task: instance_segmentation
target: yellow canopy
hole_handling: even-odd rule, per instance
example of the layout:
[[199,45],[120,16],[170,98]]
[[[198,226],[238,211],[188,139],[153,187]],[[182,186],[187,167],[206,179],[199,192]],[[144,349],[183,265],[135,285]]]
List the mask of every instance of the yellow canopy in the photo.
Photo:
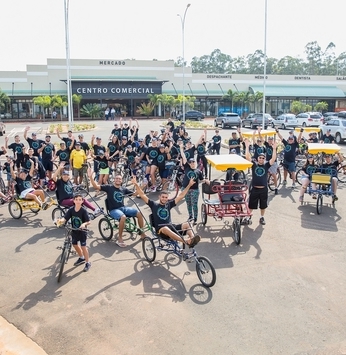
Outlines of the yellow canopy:
[[224,154],[222,155],[210,155],[206,156],[207,161],[216,169],[219,170],[226,170],[229,168],[233,168],[237,170],[245,170],[251,167],[253,163],[236,154]]
[[330,154],[334,154],[340,151],[341,149],[337,144],[321,143],[308,143],[308,152],[311,154],[315,154],[323,152],[323,153]]
[[[318,127],[303,127],[304,131],[305,132],[309,132],[307,133],[314,132],[320,132],[321,129]],[[300,127],[296,127],[295,130],[295,131],[300,132],[301,128]]]
[[[273,136],[277,133],[276,132],[275,130],[261,130],[261,136]],[[242,136],[245,138],[252,138],[253,134],[253,130],[251,133],[251,131],[249,132],[241,132]],[[259,135],[257,129],[255,135],[257,138]]]

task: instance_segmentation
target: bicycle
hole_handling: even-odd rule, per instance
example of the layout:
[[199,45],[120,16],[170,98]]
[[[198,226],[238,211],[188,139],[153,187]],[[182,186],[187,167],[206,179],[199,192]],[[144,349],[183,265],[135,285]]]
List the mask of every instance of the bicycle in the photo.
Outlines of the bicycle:
[[58,247],[56,248],[62,250],[61,255],[59,260],[60,264],[59,272],[58,274],[57,281],[60,282],[61,280],[64,268],[68,261],[71,254],[75,255],[77,253],[74,251],[72,251],[72,231],[83,231],[87,232],[90,230],[86,229],[74,228],[66,224],[64,226],[66,230],[66,233],[64,241],[63,246]]
[[182,186],[183,179],[184,177],[184,173],[180,171],[179,161],[172,161],[170,166],[169,168],[171,172],[171,173],[167,179],[167,181],[163,184],[162,189],[163,191],[167,191],[168,195],[168,200],[170,201],[175,199],[178,194],[179,191]]

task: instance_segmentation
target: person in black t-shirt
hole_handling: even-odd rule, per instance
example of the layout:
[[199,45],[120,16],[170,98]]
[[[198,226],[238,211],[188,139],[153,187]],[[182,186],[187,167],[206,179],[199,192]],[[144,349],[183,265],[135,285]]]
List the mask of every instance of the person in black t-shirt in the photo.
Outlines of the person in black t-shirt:
[[8,142],[9,138],[7,137],[5,137],[5,148],[8,149],[12,149],[16,167],[19,169],[24,158],[24,151],[23,153],[24,144],[20,142],[20,138],[17,134],[14,138],[15,142],[8,145]]
[[219,130],[215,130],[215,134],[212,138],[211,148],[215,151],[217,155],[220,155],[221,142],[222,140],[221,136],[219,134]]
[[68,130],[67,137],[61,137],[60,132],[58,127],[57,126],[56,132],[59,139],[63,140],[65,144],[68,149],[72,150],[74,146],[75,139],[73,135],[71,130]]
[[[169,238],[188,245],[191,248],[198,244],[201,238],[197,235],[193,236],[193,231],[191,230],[188,222],[184,222],[180,224],[172,224],[170,210],[176,206],[186,195],[189,189],[195,182],[192,178],[187,186],[173,201],[168,201],[168,195],[167,191],[161,191],[159,197],[159,203],[150,200],[139,186],[134,175],[131,181],[134,185],[136,189],[136,194],[140,196],[143,201],[150,207],[152,213],[153,227],[158,235],[159,235],[163,238]],[[180,236],[186,234],[189,236],[189,240],[185,240]]]
[[265,211],[268,205],[268,171],[271,165],[273,165],[276,160],[276,150],[277,146],[275,141],[273,144],[273,152],[271,160],[268,162],[265,161],[265,154],[263,153],[259,154],[256,162],[251,157],[249,150],[249,142],[246,138],[245,143],[246,150],[245,151],[246,159],[253,162],[252,169],[252,187],[249,198],[249,207],[251,214],[253,209],[257,209],[259,204],[261,217],[259,221],[261,225],[265,225],[265,221],[264,217]]
[[332,155],[327,153],[324,157],[325,162],[320,166],[320,170],[323,174],[327,174],[331,175],[331,179],[333,195],[333,203],[338,200],[338,198],[336,194],[337,192],[337,186],[338,181],[337,177],[338,173],[337,171],[339,164],[343,161],[343,157],[339,152],[338,155],[338,159],[334,161],[333,162]]
[[31,127],[27,126],[24,131],[24,137],[27,141],[29,145],[29,147],[33,149],[33,155],[41,159],[40,155],[38,151],[44,141],[37,139],[37,137],[36,133],[33,132],[31,136],[33,137],[31,138],[27,137],[27,133],[30,128]]
[[69,170],[69,160],[71,151],[70,150],[66,148],[66,144],[63,142],[61,142],[60,144],[60,148],[58,151],[57,150],[53,159],[54,160],[55,160],[57,156],[59,160],[59,164],[63,162],[65,164],[64,167],[65,170]]
[[114,138],[112,137],[117,137],[118,140],[121,140],[122,134],[121,135],[122,131],[123,130],[119,127],[118,123],[115,123],[114,125],[114,129],[112,130],[110,135],[109,140],[111,140]]
[[87,144],[84,140],[84,135],[79,133],[78,138],[80,140],[76,141],[75,142],[72,150],[75,149],[76,143],[79,143],[81,147],[81,149],[83,149],[87,157],[89,155],[90,149],[88,143]]
[[[100,153],[100,151],[105,152],[106,152],[106,150],[105,146],[101,144],[101,139],[100,137],[96,137],[96,145],[95,142],[95,135],[92,135],[91,141],[92,153],[94,156],[98,156]],[[99,165],[97,161],[94,161],[94,170],[95,174],[97,174],[99,170]]]
[[134,192],[126,188],[122,187],[122,176],[117,174],[114,178],[114,185],[100,185],[96,183],[92,177],[92,170],[88,168],[88,175],[93,186],[97,191],[102,191],[106,192],[107,196],[106,202],[108,210],[109,215],[114,219],[119,221],[119,230],[118,239],[116,243],[119,247],[127,247],[123,240],[123,233],[125,222],[127,217],[137,217],[140,230],[140,234],[142,239],[146,237],[143,231],[144,224],[144,220],[141,212],[134,208],[124,206],[124,198],[128,195],[132,195]]
[[[71,234],[72,238],[72,244],[77,253],[79,257],[77,261],[74,263],[74,267],[85,263],[84,272],[86,272],[90,269],[91,265],[89,259],[89,255],[88,250],[86,245],[87,235],[86,231],[82,231],[86,229],[90,222],[89,216],[87,212],[82,206],[83,202],[83,198],[80,194],[76,194],[73,200],[75,205],[69,209],[63,218],[57,221],[57,225],[63,224],[71,219],[71,226],[76,229],[81,229],[81,230],[73,230]],[[77,244],[80,243],[80,246]]]
[[[231,153],[231,150],[234,149],[236,150],[236,154],[241,155],[241,143],[243,140],[240,128],[238,128],[236,132],[232,132],[232,135],[230,139],[229,140],[229,153]],[[237,137],[237,133],[238,131],[239,137]]]
[[170,134],[171,132],[172,134],[175,127],[173,120],[172,122],[172,117],[171,119],[169,116],[168,121],[166,125],[169,130]]
[[334,143],[335,139],[334,140],[334,136],[331,135],[331,129],[327,129],[326,133],[322,135],[321,140],[320,138],[320,143],[324,143],[326,144],[330,143]]

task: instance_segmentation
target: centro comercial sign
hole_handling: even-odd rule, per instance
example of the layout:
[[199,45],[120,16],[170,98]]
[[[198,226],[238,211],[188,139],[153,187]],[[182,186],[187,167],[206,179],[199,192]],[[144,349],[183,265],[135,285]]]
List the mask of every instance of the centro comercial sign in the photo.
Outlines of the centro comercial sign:
[[115,98],[124,99],[128,98],[137,99],[147,99],[148,94],[162,94],[162,81],[156,82],[128,82],[106,81],[72,81],[72,94],[82,95],[83,98],[88,99],[111,99]]

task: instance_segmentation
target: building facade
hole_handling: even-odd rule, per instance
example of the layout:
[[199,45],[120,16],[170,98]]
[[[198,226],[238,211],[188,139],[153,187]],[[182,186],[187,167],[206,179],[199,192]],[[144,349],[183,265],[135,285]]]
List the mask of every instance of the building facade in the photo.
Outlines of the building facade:
[[[98,103],[102,108],[115,107],[131,116],[137,116],[137,107],[142,103],[148,101],[148,94],[165,94],[176,96],[183,94],[183,71],[181,67],[175,67],[173,61],[161,61],[85,59],[71,59],[70,64],[72,94],[82,95],[82,105],[88,103]],[[67,95],[67,71],[65,59],[47,59],[47,65],[27,65],[26,71],[0,71],[0,89],[10,97],[12,104],[2,113],[2,117],[15,118],[39,117],[40,108],[33,104],[33,98],[39,96]],[[299,100],[312,106],[321,101],[326,101],[328,105],[328,111],[337,111],[346,110],[346,76],[268,75],[265,82],[265,95],[268,102],[266,111],[275,116],[284,112],[289,112],[290,105],[293,100]],[[255,103],[241,102],[228,102],[222,98],[230,88],[234,92],[263,92],[264,85],[264,75],[223,74],[212,74],[192,73],[191,68],[186,66],[184,73],[185,95],[196,97],[194,109],[201,111],[207,116],[214,116],[223,110],[231,110],[242,115],[259,110],[259,105]],[[159,105],[156,109],[154,115],[163,116],[163,108]],[[66,107],[62,112],[66,114]]]

